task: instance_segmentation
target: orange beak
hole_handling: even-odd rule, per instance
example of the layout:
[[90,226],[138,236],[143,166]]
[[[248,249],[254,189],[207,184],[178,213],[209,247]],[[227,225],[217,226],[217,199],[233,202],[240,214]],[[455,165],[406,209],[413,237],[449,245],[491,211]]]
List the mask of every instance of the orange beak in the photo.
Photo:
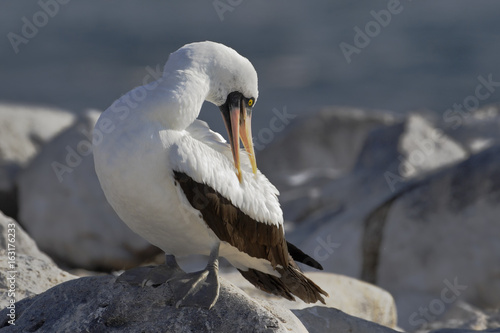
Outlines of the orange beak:
[[251,131],[251,107],[247,107],[243,95],[237,92],[234,92],[229,95],[225,104],[220,107],[225,123],[227,130],[237,176],[241,184],[242,181],[242,176],[240,164],[240,156],[239,151],[240,147],[239,142],[240,137],[247,152],[252,166],[253,173],[256,174],[257,170],[256,162]]

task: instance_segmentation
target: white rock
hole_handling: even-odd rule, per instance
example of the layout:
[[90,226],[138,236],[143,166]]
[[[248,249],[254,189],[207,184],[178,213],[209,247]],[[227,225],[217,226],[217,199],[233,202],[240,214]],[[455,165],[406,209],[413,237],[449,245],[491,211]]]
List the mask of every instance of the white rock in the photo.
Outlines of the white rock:
[[67,111],[56,109],[10,104],[0,104],[0,210],[14,217],[17,213],[16,181],[19,173],[36,154],[42,145],[48,141],[74,121],[75,117]]
[[497,328],[497,331],[500,331],[500,310],[494,311],[483,311],[465,302],[459,300],[451,305],[437,320],[426,323],[413,333],[427,333],[431,331],[442,329],[447,329],[447,332],[461,333],[472,332],[477,332],[481,330],[487,330]]
[[[400,325],[404,328],[410,328],[408,324],[424,320],[425,315],[420,309],[427,309],[430,316],[436,317],[457,300],[465,301],[481,308],[500,308],[500,263],[498,259],[500,252],[500,208],[498,204],[500,197],[500,146],[494,146],[475,155],[463,162],[442,171],[420,183],[414,188],[397,199],[392,206],[386,221],[380,249],[377,284],[386,289],[393,294],[400,309],[404,303],[407,312],[400,311]],[[417,293],[428,294],[432,298],[421,301],[406,296]]]
[[0,256],[4,264],[0,272],[0,308],[4,308],[9,305],[11,301],[19,301],[25,298],[41,293],[54,286],[77,277],[59,269],[48,256],[39,251],[34,241],[30,238],[16,221],[7,217],[0,212],[0,233],[2,237],[0,240]]
[[397,331],[384,326],[349,315],[337,309],[318,306],[316,306],[298,310],[291,310],[302,322],[306,327],[310,333],[338,332],[361,333],[369,332],[372,333],[396,333]]
[[98,117],[99,112],[90,112],[45,146],[20,177],[19,185],[20,195],[20,220],[41,249],[55,259],[67,265],[90,269],[123,269],[137,264],[155,252],[147,242],[134,233],[121,221],[107,202],[102,191],[95,172],[89,136]]
[[[320,261],[325,270],[361,278],[363,262],[362,246],[364,231],[364,221],[373,210],[392,196],[406,187],[410,181],[414,181],[428,173],[463,159],[468,153],[437,129],[421,115],[411,114],[404,121],[395,121],[372,128],[367,135],[354,167],[349,174],[331,181],[324,181],[319,185],[313,184],[315,196],[311,196],[309,185],[295,190],[301,192],[290,200],[286,191],[282,194],[282,205],[286,216],[293,221],[301,221],[289,233],[290,241]],[[415,156],[423,157],[419,161]],[[302,235],[308,235],[305,240]]]
[[6,216],[0,211],[0,233],[2,236],[0,239],[0,250],[8,251],[10,248],[14,248],[17,254],[22,254],[45,261],[51,261],[51,259],[44,253],[39,250],[36,244],[24,230],[18,222],[11,218]]
[[399,147],[401,152],[404,157],[404,166],[400,175],[405,179],[409,179],[417,176],[429,171],[464,160],[468,155],[464,148],[448,137],[444,134],[443,130],[436,128],[427,120],[423,117],[417,114],[412,114],[408,119],[406,123],[406,130],[400,141]]
[[[309,272],[306,275],[327,292],[331,296],[325,299],[326,306],[319,302],[315,305],[322,307],[336,308],[352,316],[358,317],[384,326],[395,328],[397,324],[397,315],[394,301],[392,297],[389,293],[378,287],[356,279],[341,275],[331,273]],[[249,295],[257,299],[263,299],[268,300],[285,308],[297,310],[309,308],[313,304],[308,304],[298,299],[295,301],[290,301],[264,292],[256,288],[248,282],[237,272],[233,272],[222,275],[229,280]]]
[[[75,116],[65,110],[9,104],[0,104],[0,161],[2,164],[7,163],[14,163],[21,167],[34,157],[42,145],[71,124],[75,120]],[[8,179],[0,178],[0,189],[6,188],[11,185],[12,179]]]
[[478,152],[500,142],[500,104],[492,104],[461,115],[457,113],[450,117],[442,117],[441,126],[445,131],[446,135],[458,142],[469,151],[473,153]]
[[351,171],[370,131],[379,126],[387,126],[398,122],[403,117],[390,112],[343,107],[329,107],[307,116],[301,116],[291,120],[291,124],[285,128],[283,133],[275,132],[276,139],[261,151],[256,146],[260,168],[272,182],[282,190],[287,190],[305,182],[310,183],[318,179],[334,179]]
[[[5,308],[11,300],[19,301],[23,299],[43,292],[63,282],[78,278],[60,269],[51,261],[47,261],[32,257],[28,255],[18,254],[16,257],[16,268],[13,273],[9,270],[2,269],[0,272],[0,308]],[[7,252],[0,249],[0,255],[3,259],[7,257]],[[9,292],[13,291],[15,293],[14,297],[10,297]]]

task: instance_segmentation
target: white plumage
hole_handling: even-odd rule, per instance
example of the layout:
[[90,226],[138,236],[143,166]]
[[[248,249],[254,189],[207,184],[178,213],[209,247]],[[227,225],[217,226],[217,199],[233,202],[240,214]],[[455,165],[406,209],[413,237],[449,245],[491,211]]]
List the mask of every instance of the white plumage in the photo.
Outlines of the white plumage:
[[[184,195],[174,185],[172,170],[182,171],[196,181],[209,185],[248,215],[261,222],[280,225],[284,222],[277,197],[279,191],[259,172],[254,176],[246,152],[240,152],[241,167],[243,182],[239,182],[229,146],[219,134],[211,131],[205,123],[196,119],[205,100],[223,104],[228,94],[234,89],[240,89],[248,97],[258,98],[256,72],[248,60],[238,55],[235,51],[220,44],[205,42],[187,45],[171,55],[165,67],[163,78],[144,87],[139,87],[124,95],[102,114],[98,122],[111,122],[115,129],[104,136],[102,142],[94,147],[96,171],[107,199],[124,222],[134,231],[167,253],[177,255],[201,254],[208,255],[217,238],[187,201]],[[262,269],[262,259],[255,259],[254,265],[246,254],[227,244],[222,245],[220,255],[226,257],[235,267]],[[143,96],[137,90],[147,91],[147,96],[141,101],[134,100],[133,96]],[[129,104],[138,106],[129,107],[128,113],[122,110]],[[243,81],[239,77],[251,79]]]
[[[179,305],[212,307],[218,297],[218,256],[224,256],[249,281],[263,290],[293,300],[295,295],[307,302],[323,301],[324,291],[302,274],[294,259],[319,269],[321,265],[285,240],[282,213],[277,197],[279,192],[256,167],[251,132],[251,110],[258,96],[257,75],[251,63],[231,48],[212,42],[202,42],[187,45],[170,55],[161,78],[144,86],[137,87],[117,100],[100,117],[95,127],[106,129],[101,141],[95,143],[93,148],[96,171],[106,197],[121,219],[134,231],[167,253],[165,282],[171,283]],[[213,103],[219,107],[229,133],[229,145],[205,123],[196,119],[205,100]],[[193,254],[210,255],[209,263],[204,271],[186,274],[178,267],[174,257]],[[239,152],[240,137],[246,151]]]

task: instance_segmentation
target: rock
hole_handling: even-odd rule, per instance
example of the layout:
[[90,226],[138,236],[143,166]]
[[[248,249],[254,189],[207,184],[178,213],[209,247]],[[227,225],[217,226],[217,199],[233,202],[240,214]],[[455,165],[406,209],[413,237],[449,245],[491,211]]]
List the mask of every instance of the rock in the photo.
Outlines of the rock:
[[[395,328],[397,324],[397,316],[395,304],[391,295],[387,292],[376,286],[349,277],[331,273],[309,272],[306,275],[327,292],[331,296],[325,299],[326,303],[326,307],[339,309],[349,315],[357,317],[386,326],[391,328]],[[249,295],[256,299],[262,299],[269,300],[285,308],[293,310],[306,309],[312,306],[299,300],[291,301],[266,293],[256,288],[248,282],[237,271],[223,275],[229,280]]]
[[[47,261],[26,255],[17,253],[15,261],[15,270],[0,270],[0,308],[6,308],[11,300],[18,301],[41,293],[63,282],[74,279],[77,277],[60,269],[51,261]],[[7,257],[7,252],[4,250],[0,250],[0,255],[3,259]],[[9,295],[13,292],[13,298]]]
[[[422,181],[396,198],[390,208],[384,225],[377,270],[377,284],[386,289],[394,296],[400,313],[400,325],[404,328],[414,328],[425,319],[424,309],[432,318],[440,315],[452,304],[458,300],[467,302],[480,308],[500,308],[500,281],[498,277],[500,273],[500,262],[498,258],[500,247],[498,240],[500,233],[500,205],[500,145],[496,145],[473,155],[464,162],[449,167]],[[414,294],[428,295],[423,299],[415,299]]]
[[500,328],[497,328],[485,330],[477,330],[461,329],[457,329],[443,328],[445,329],[440,329],[432,331],[430,332],[433,333],[476,333],[480,332],[489,333],[498,333],[500,332]]
[[68,112],[62,110],[10,104],[0,104],[0,210],[10,216],[16,217],[18,208],[16,182],[18,174],[36,154],[42,145],[48,141],[74,121],[74,116]]
[[287,127],[285,132],[279,134],[275,140],[261,151],[256,147],[260,169],[281,191],[286,191],[298,185],[320,179],[335,179],[350,172],[354,166],[369,133],[372,129],[381,126],[388,126],[400,121],[402,117],[390,112],[343,107],[330,107],[321,110],[311,115],[293,119],[291,124]]
[[320,261],[325,270],[360,278],[363,268],[363,236],[365,232],[365,219],[384,202],[431,172],[464,159],[467,155],[465,150],[445,135],[423,116],[418,114],[411,114],[402,120],[374,127],[368,132],[356,162],[350,173],[331,181],[323,181],[321,185],[308,185],[297,189],[298,195],[292,197],[286,192],[282,194],[282,205],[287,218],[297,222],[288,234],[290,241]]
[[500,143],[500,104],[493,104],[482,107],[471,112],[467,112],[463,114],[456,114],[452,117],[448,117],[444,116],[440,124],[447,135],[467,149],[471,153],[475,153],[499,143]]
[[450,138],[446,136],[442,130],[436,127],[419,114],[413,114],[408,117],[406,124],[405,132],[401,137],[399,141],[399,150],[404,159],[399,168],[399,175],[405,179],[413,178],[426,172],[438,169],[461,161],[468,157],[468,152],[459,144]]
[[460,300],[450,305],[444,314],[434,321],[425,323],[425,324],[413,333],[444,332],[477,332],[481,330],[484,332],[491,332],[496,328],[497,332],[500,332],[500,310],[494,311],[484,311]]
[[[498,261],[493,262],[499,251],[493,235],[500,234],[495,228],[488,227],[499,214],[494,204],[497,197],[496,162],[492,162],[496,153],[491,152],[481,160],[467,167],[471,150],[466,141],[454,141],[449,131],[440,130],[432,118],[422,114],[412,114],[392,122],[371,127],[351,169],[330,180],[323,178],[318,182],[308,180],[294,191],[286,190],[282,192],[282,204],[287,218],[298,222],[287,230],[289,240],[317,259],[327,270],[369,280],[392,292],[399,289],[395,296],[403,328],[417,328],[408,324],[412,314],[429,305],[443,289],[445,279],[453,285],[456,276],[459,284],[466,280],[475,286],[462,295],[472,294],[466,300],[479,307],[496,306],[493,295],[498,295]],[[423,223],[421,218],[401,217],[422,210],[427,212]],[[401,198],[408,197],[412,193],[416,194],[402,206]],[[391,220],[392,233],[388,233],[386,221]],[[386,254],[391,265],[381,263]],[[314,136],[314,132],[303,132],[305,141],[307,135]],[[278,160],[280,152],[276,150],[272,153]],[[313,164],[316,158],[310,156],[308,163]],[[290,158],[283,163],[293,164],[294,160]],[[455,175],[452,180],[447,176],[450,172]],[[386,246],[388,241],[399,246]],[[462,185],[461,194],[454,194]],[[441,203],[446,201],[453,202],[447,206]],[[484,239],[488,245],[480,247]],[[406,287],[400,289],[399,280]],[[430,185],[433,190],[422,190]],[[451,237],[457,232],[463,236]],[[493,136],[494,125],[489,133]],[[480,215],[482,222],[476,222]],[[469,266],[474,262],[474,270]],[[399,206],[397,215],[394,209]],[[384,282],[379,279],[383,274]],[[463,222],[463,228],[458,227]]]
[[362,333],[368,332],[373,333],[396,333],[397,331],[384,326],[349,315],[337,309],[318,306],[316,306],[298,310],[291,310],[302,322],[307,329],[309,333],[339,332]]
[[[39,250],[36,244],[18,223],[18,222],[11,218],[6,216],[0,211],[0,234],[4,236],[0,238],[0,250],[8,251],[13,246],[17,254],[22,254],[45,261],[51,261],[51,259],[44,253]],[[12,239],[11,243],[8,239]],[[11,234],[15,237],[10,237]]]
[[[116,282],[116,277],[108,276],[86,277],[70,281],[57,286],[40,295],[22,301],[16,304],[16,319],[15,326],[8,326],[7,308],[0,313],[1,322],[0,327],[4,332],[24,332],[28,331],[49,332],[171,332],[177,333],[192,332],[307,332],[301,323],[290,313],[285,316],[275,315],[222,278],[219,299],[211,310],[190,307],[176,308],[170,288],[167,284],[154,287],[150,286],[142,287]],[[278,313],[289,312],[285,309],[272,309]]]
[[41,293],[58,284],[72,279],[77,277],[59,269],[48,256],[39,251],[33,240],[29,237],[18,223],[12,219],[5,216],[0,212],[0,234],[3,236],[0,239],[0,257],[5,259],[3,268],[0,272],[0,308],[4,308],[9,305],[11,301],[18,301],[31,296]]
[[93,127],[99,115],[99,112],[89,112],[70,127],[47,144],[20,177],[19,183],[20,199],[20,220],[41,249],[57,261],[65,265],[93,270],[99,269],[104,270],[122,269],[136,265],[157,252],[151,245],[130,230],[119,218],[105,199],[95,172],[90,140]]

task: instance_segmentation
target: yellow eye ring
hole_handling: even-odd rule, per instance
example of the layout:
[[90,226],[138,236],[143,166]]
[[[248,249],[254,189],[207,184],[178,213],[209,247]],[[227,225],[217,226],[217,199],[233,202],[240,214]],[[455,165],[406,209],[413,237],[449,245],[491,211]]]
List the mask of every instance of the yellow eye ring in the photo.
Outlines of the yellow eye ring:
[[252,99],[250,99],[247,104],[249,105],[247,106],[252,106],[254,104],[254,100]]

